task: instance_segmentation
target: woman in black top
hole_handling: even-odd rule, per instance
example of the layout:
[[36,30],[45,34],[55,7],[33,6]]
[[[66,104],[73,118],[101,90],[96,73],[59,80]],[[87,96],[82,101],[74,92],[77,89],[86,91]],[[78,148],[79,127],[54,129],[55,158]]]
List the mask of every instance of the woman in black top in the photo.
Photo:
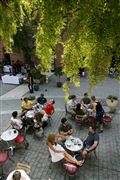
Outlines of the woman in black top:
[[93,112],[96,112],[96,120],[99,122],[100,126],[100,132],[103,132],[103,119],[104,111],[100,102],[97,101],[95,96],[93,96],[91,97],[93,104],[92,102],[93,106]]
[[28,86],[30,93],[33,93],[33,76],[30,71],[29,73],[28,71],[28,78],[27,76],[28,82]]

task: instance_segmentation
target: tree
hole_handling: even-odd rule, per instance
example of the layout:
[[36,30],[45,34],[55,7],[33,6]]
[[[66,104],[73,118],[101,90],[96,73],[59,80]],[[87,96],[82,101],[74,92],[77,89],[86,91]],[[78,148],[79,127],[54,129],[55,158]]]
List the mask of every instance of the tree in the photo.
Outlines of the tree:
[[[8,48],[13,36],[17,31],[17,28],[22,26],[24,21],[28,16],[28,21],[32,21],[37,18],[37,30],[35,33],[35,40],[36,54],[40,61],[43,67],[48,71],[50,70],[51,60],[55,58],[55,51],[54,51],[56,44],[61,43],[64,47],[62,62],[63,70],[66,74],[75,84],[75,85],[79,85],[78,80],[79,67],[84,67],[88,69],[89,74],[89,78],[91,87],[96,83],[104,79],[108,72],[112,60],[113,52],[115,53],[116,58],[120,58],[120,31],[119,33],[120,25],[120,4],[119,0],[114,1],[112,0],[93,0],[89,1],[75,0],[30,0],[0,0],[0,34],[5,44]],[[119,62],[116,66],[120,68]]]

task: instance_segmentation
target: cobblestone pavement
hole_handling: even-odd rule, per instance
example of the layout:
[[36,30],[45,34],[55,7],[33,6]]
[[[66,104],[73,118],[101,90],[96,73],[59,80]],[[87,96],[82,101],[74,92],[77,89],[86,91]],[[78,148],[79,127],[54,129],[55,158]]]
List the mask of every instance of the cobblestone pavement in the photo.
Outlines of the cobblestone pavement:
[[[120,115],[119,110],[120,104],[117,111],[114,115],[111,128],[109,127],[104,127],[104,132],[100,136],[100,141],[99,145],[97,149],[97,160],[92,153],[90,157],[88,157],[84,165],[79,170],[76,177],[69,177],[64,168],[62,163],[51,163],[48,150],[46,143],[47,136],[49,132],[58,132],[58,127],[60,123],[61,118],[65,116],[64,107],[64,94],[61,88],[60,89],[56,88],[56,85],[52,78],[48,85],[41,85],[39,92],[35,92],[34,95],[38,96],[43,91],[48,98],[55,97],[56,103],[56,107],[57,111],[55,113],[53,117],[52,126],[48,126],[45,130],[45,137],[39,140],[34,138],[32,135],[27,135],[27,139],[30,145],[28,150],[17,150],[12,158],[16,161],[13,163],[10,161],[7,162],[4,167],[5,172],[8,173],[15,169],[16,169],[16,162],[26,163],[31,166],[31,172],[30,174],[31,180],[67,180],[71,179],[82,180],[120,180],[120,139],[119,141],[120,133],[119,129],[120,125]],[[10,99],[3,99],[0,101],[1,105],[1,116],[0,114],[1,122],[0,120],[1,126],[1,130],[3,130],[7,124],[10,118],[11,112],[14,110],[20,110],[20,102],[21,104],[20,97],[15,96]],[[120,85],[114,80],[106,79],[106,81],[96,86],[92,92],[92,93],[98,97],[102,100],[103,105],[105,105],[105,97],[110,94],[116,95],[120,98]],[[75,124],[75,122],[68,117],[68,118],[74,129],[74,135],[81,138],[86,136],[88,131],[87,127],[80,127]],[[80,89],[76,89],[71,84],[71,92],[78,95],[80,97],[87,91],[88,85],[86,79],[82,78],[81,81],[81,85]],[[29,93],[25,91],[25,95],[29,95]],[[47,92],[44,90],[47,88]]]
[[[111,128],[107,127],[104,127],[104,131],[103,134],[100,134],[100,141],[99,145],[97,149],[97,158],[98,156],[97,160],[92,153],[90,157],[88,157],[88,158],[83,166],[84,167],[79,168],[79,170],[77,174],[73,179],[88,180],[119,180],[120,178],[120,140],[119,142],[120,133],[119,129],[120,121],[118,114],[116,114],[113,119]],[[14,165],[10,163],[12,162],[8,162],[6,166],[6,170],[8,173],[15,168],[17,162],[26,163],[30,165],[32,170],[30,174],[31,179],[34,180],[48,180],[49,178],[52,180],[62,180],[62,179],[66,180],[70,179],[64,168],[62,164],[58,163],[51,163],[48,150],[46,143],[46,138],[49,132],[56,132],[58,131],[58,127],[60,123],[60,119],[64,116],[64,112],[56,112],[53,117],[52,126],[48,126],[45,131],[45,136],[44,138],[39,140],[34,138],[32,135],[27,135],[27,140],[29,141],[30,145],[28,149],[29,150],[17,150],[14,155],[13,158],[15,161]],[[74,135],[81,138],[86,136],[87,132],[87,127],[80,127],[75,124],[75,122],[68,117],[68,118],[74,129]]]

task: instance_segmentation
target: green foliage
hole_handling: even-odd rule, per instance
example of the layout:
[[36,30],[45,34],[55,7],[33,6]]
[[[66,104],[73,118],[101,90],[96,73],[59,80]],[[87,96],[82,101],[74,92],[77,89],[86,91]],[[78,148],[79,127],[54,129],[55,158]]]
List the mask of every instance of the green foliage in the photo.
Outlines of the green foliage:
[[118,97],[111,95],[110,95],[106,98],[109,99],[112,101],[115,100],[118,100]]
[[[36,54],[39,60],[41,65],[45,70],[46,72],[50,72],[51,64],[56,55],[55,48],[58,43],[64,46],[64,50],[62,58],[62,63],[63,71],[71,81],[77,86],[79,86],[79,68],[86,68],[88,72],[88,76],[91,87],[105,78],[108,73],[110,65],[112,60],[113,52],[115,52],[116,58],[120,58],[120,4],[119,0],[108,0],[92,0],[88,1],[72,0],[69,1],[65,0],[11,0],[13,1],[2,0],[0,3],[0,35],[5,45],[7,50],[10,50],[11,45],[13,42],[13,36],[17,31],[18,39],[17,41],[20,40],[20,45],[26,43],[26,41],[21,41],[24,36],[29,38],[31,43],[30,37],[34,37],[33,43],[35,42]],[[27,46],[23,46],[23,50],[29,55],[30,48],[28,48],[30,43],[28,41]],[[116,66],[119,72],[120,70],[120,62]],[[26,24],[30,25],[28,29],[25,28]],[[29,29],[33,34],[29,36]],[[22,32],[18,31],[22,30]]]
[[31,96],[31,95],[27,98],[31,101],[35,100],[35,96]]
[[31,72],[33,76],[34,79],[40,79],[41,75],[41,73],[39,69],[35,68],[31,70],[33,71]]
[[65,101],[67,102],[69,98],[69,92],[70,88],[66,82],[65,84],[64,82],[63,87],[65,94]]
[[13,43],[13,36],[17,31],[17,27],[21,27],[23,23],[24,19],[24,11],[25,11],[29,12],[30,8],[30,3],[29,1],[21,0],[15,0],[9,1],[5,0],[1,0],[0,3],[0,35],[4,43],[6,50],[7,51],[9,52]]
[[17,29],[17,31],[16,35],[13,36],[14,42],[14,50],[16,51],[20,51],[21,49],[24,55],[24,59],[26,63],[27,61],[27,63],[31,61],[31,55],[34,49],[34,42],[33,33],[32,26],[28,26],[24,25],[22,27]]

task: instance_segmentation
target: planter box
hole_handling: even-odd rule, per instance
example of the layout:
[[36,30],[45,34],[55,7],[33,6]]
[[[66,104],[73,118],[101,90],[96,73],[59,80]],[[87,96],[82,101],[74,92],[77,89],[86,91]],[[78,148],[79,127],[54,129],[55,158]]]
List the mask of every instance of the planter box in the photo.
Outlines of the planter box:
[[39,84],[34,84],[34,90],[37,91],[39,90]]
[[114,113],[116,110],[118,104],[118,100],[116,100],[106,99],[106,102],[109,108],[111,113]]
[[62,87],[62,82],[57,82],[57,87]]

